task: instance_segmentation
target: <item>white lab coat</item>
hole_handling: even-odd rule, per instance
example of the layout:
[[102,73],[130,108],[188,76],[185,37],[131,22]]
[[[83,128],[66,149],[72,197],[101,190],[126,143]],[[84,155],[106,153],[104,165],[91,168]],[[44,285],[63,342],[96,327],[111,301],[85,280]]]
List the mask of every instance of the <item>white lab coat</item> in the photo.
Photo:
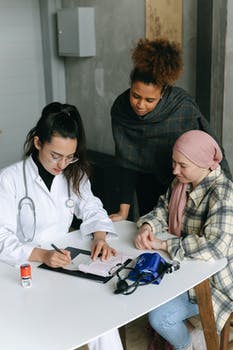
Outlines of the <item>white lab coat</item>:
[[[75,194],[72,190],[70,195],[74,202],[74,208],[68,208],[65,204],[68,198],[68,193],[67,182],[62,173],[54,177],[50,192],[38,173],[38,169],[31,157],[26,160],[26,177],[28,192],[28,196],[31,197],[35,205],[36,221],[36,228],[34,240],[29,243],[25,243],[19,224],[19,218],[18,205],[20,201],[25,195],[25,189],[23,173],[23,162],[21,161],[1,170],[0,175],[0,260],[14,265],[20,264],[28,259],[34,247],[46,247],[47,244],[60,239],[68,232],[74,214],[83,221],[80,228],[82,237],[89,237],[93,231],[105,231],[109,232],[109,236],[117,234],[112,223],[103,207],[101,201],[91,193],[90,182],[86,176],[80,183],[80,195]],[[33,212],[28,205],[24,205],[21,214],[21,220],[25,233],[31,233],[26,237],[32,237],[32,232]]]
[[118,329],[113,329],[115,330],[112,330],[102,336],[98,338],[93,341],[89,342],[88,345],[89,350],[123,350],[123,348],[121,340],[119,334]]

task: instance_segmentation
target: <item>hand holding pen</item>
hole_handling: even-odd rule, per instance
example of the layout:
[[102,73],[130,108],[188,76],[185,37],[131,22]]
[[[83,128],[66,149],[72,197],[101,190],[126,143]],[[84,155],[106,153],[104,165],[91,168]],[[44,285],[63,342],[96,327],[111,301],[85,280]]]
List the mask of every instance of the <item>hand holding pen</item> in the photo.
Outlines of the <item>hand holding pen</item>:
[[70,252],[67,250],[62,250],[55,245],[56,244],[51,244],[51,247],[54,248],[55,252],[51,251],[53,252],[51,258],[53,266],[56,265],[56,267],[63,267],[67,265],[71,264],[71,259]]

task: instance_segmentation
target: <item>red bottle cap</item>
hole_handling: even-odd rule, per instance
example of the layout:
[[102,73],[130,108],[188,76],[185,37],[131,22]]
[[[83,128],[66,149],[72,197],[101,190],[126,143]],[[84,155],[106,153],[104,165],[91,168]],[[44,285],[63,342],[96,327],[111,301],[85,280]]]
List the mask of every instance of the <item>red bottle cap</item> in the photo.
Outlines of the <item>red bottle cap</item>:
[[21,277],[26,277],[31,278],[31,268],[30,264],[22,264],[20,267],[20,271]]

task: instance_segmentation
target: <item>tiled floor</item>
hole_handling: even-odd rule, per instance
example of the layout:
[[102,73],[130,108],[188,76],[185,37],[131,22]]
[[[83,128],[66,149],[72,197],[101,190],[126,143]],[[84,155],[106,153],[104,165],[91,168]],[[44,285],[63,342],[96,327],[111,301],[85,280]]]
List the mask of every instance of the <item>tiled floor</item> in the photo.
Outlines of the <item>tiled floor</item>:
[[127,350],[148,350],[150,344],[152,339],[152,332],[147,329],[147,318],[148,317],[144,316],[130,323],[126,326],[126,342]]
[[[152,332],[147,330],[147,316],[144,316],[126,325],[126,343],[127,349],[125,350],[148,350],[153,337],[153,333]],[[191,320],[191,321],[195,327],[201,327],[199,318],[194,316]],[[86,350],[85,346],[79,348],[75,350]],[[233,333],[232,331],[231,338],[232,339],[233,337]]]
[[[147,321],[146,315],[130,323],[126,326],[126,342],[127,350],[148,350],[149,346],[150,343],[152,339],[152,335],[151,332],[146,329]],[[85,347],[81,347],[76,350],[86,350]]]

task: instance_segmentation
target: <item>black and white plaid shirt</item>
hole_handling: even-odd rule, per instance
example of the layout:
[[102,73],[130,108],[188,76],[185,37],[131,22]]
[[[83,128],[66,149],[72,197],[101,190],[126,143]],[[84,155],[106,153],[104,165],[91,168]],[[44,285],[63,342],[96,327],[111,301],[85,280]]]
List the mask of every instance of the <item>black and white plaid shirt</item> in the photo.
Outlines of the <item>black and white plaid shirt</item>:
[[[229,260],[226,267],[210,278],[213,304],[218,331],[220,332],[233,308],[233,205],[233,183],[225,177],[219,166],[216,170],[212,171],[193,191],[190,185],[187,189],[187,201],[183,217],[181,231],[181,237],[177,237],[167,240],[168,247],[168,251],[172,259],[180,260],[189,259],[200,259],[208,261],[225,257]],[[165,195],[161,196],[156,207],[149,213],[140,218],[137,224],[139,228],[145,222],[150,223],[154,233],[168,232],[168,205],[174,180],[172,185]],[[189,291],[191,300],[195,302],[195,294],[193,289]]]

